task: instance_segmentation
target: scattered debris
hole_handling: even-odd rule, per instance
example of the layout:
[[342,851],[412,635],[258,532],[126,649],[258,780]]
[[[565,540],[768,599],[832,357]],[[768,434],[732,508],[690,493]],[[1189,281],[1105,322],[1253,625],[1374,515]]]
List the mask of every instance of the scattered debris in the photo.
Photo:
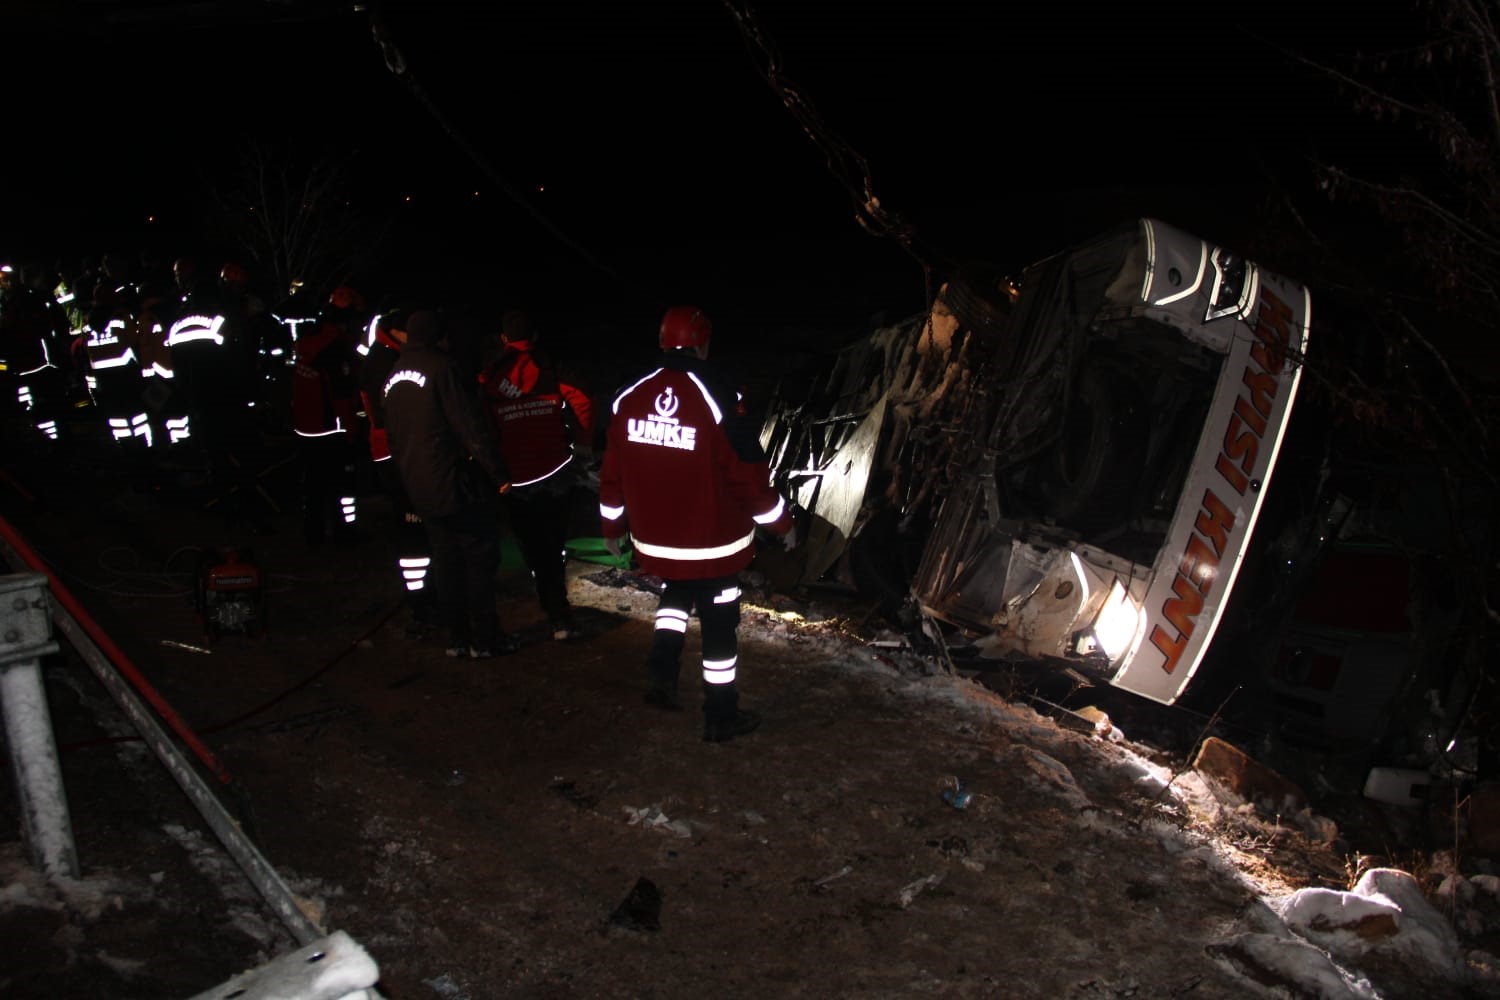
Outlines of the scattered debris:
[[904,909],[910,906],[918,895],[927,889],[937,886],[943,881],[944,876],[940,874],[932,874],[909,884],[903,887],[898,894],[899,905]]
[[692,837],[691,827],[685,821],[669,819],[657,805],[638,809],[625,805],[624,809],[629,817],[629,825],[639,825],[668,830],[682,840]]
[[814,887],[820,889],[832,882],[848,875],[852,873],[853,869],[852,865],[846,864],[837,871],[814,882]]
[[[1024,693],[1026,700],[1044,714],[1055,721],[1065,729],[1092,736],[1100,731],[1097,720],[1084,714],[1084,710],[1074,711],[1033,693]],[[1108,721],[1105,716],[1106,726]]]
[[1101,736],[1108,736],[1114,728],[1111,720],[1107,713],[1095,706],[1089,705],[1077,710],[1075,714],[1080,718],[1092,724],[1094,733]]
[[423,984],[429,987],[446,1000],[471,1000],[471,995],[457,983],[450,974],[445,973],[438,977],[422,980]]
[[609,923],[630,930],[652,932],[660,931],[660,912],[663,896],[661,890],[649,879],[640,876],[627,896],[610,915]]
[[1245,801],[1264,805],[1276,814],[1296,814],[1307,807],[1307,797],[1301,788],[1273,770],[1259,763],[1234,746],[1216,737],[1207,737],[1191,765],[1200,773],[1215,780]]
[[960,779],[954,776],[951,780],[952,787],[944,789],[942,796],[943,801],[959,811],[967,808],[973,799],[973,793],[964,788]]
[[579,790],[574,782],[557,777],[549,786],[549,789],[582,810],[592,809],[598,804],[598,797]]
[[161,639],[160,644],[168,647],[180,649],[199,654],[206,655],[211,655],[212,651],[210,649],[173,640],[167,639]]

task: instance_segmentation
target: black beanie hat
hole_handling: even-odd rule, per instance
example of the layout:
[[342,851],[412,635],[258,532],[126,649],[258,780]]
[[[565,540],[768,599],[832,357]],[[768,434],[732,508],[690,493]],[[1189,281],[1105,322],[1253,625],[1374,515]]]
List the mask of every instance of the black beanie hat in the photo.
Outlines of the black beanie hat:
[[424,309],[413,312],[407,319],[406,328],[409,343],[428,345],[436,344],[442,337],[442,324],[440,315],[434,310]]

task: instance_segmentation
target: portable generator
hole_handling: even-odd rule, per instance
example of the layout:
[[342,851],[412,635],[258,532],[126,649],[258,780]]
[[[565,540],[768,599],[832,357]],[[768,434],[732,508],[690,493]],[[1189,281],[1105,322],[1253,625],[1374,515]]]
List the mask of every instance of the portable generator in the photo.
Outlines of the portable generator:
[[263,579],[259,570],[251,561],[250,554],[233,548],[205,549],[200,556],[196,590],[197,609],[207,637],[212,640],[227,632],[255,636],[263,632],[266,618]]

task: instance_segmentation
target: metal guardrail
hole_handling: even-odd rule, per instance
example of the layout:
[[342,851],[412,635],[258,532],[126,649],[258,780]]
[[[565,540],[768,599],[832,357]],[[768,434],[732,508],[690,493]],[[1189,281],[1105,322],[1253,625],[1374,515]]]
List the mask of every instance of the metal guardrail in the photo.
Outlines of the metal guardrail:
[[31,861],[50,878],[77,878],[78,864],[58,757],[41,676],[40,657],[60,648],[51,637],[51,621],[45,576],[39,573],[0,576],[0,699],[14,780],[22,818],[23,838]]
[[[376,966],[342,931],[330,935],[306,913],[298,899],[231,816],[135,689],[128,683],[101,644],[123,659],[114,643],[94,641],[105,633],[9,523],[0,517],[0,550],[12,566],[25,565],[34,572],[12,578],[9,603],[15,615],[0,618],[0,691],[5,697],[7,732],[17,770],[17,782],[28,824],[28,846],[41,856],[41,868],[50,875],[76,876],[79,870],[38,667],[40,654],[57,651],[57,643],[49,641],[52,622],[115,700],[273,912],[303,948],[240,976],[192,1000],[276,998],[283,1000],[379,1000]],[[164,701],[148,687],[152,702],[182,731],[186,730]],[[198,757],[226,778],[228,774],[205,747]],[[10,731],[12,713],[18,717],[16,732]]]

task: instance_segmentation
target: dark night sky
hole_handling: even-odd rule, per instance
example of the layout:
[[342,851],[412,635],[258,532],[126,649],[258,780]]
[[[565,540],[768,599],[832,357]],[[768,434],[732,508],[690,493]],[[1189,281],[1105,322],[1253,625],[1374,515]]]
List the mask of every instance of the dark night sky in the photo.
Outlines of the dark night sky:
[[[357,153],[359,200],[403,220],[383,258],[396,268],[460,256],[480,273],[503,274],[536,259],[571,277],[580,295],[627,294],[653,303],[694,296],[737,308],[817,312],[816,299],[846,303],[844,317],[920,308],[925,293],[920,267],[892,242],[868,236],[856,225],[849,193],[769,86],[724,4],[639,5],[387,3],[383,13],[421,91],[417,95],[387,70],[365,14],[335,3],[79,0],[63,23],[39,0],[0,13],[0,72],[12,102],[1,180],[7,193],[0,254],[20,254],[40,245],[92,253],[146,231],[167,242],[192,229],[191,197],[253,138]],[[1255,216],[1261,170],[1330,135],[1322,112],[1333,100],[1273,48],[1353,44],[1328,26],[1271,6],[1213,15],[1207,6],[1101,11],[1095,5],[1049,4],[1021,13],[948,0],[898,5],[769,4],[752,9],[780,55],[782,69],[834,133],[865,158],[882,204],[913,225],[920,240],[950,256],[987,258],[1013,269],[1107,225],[1151,213],[1215,239]]]

